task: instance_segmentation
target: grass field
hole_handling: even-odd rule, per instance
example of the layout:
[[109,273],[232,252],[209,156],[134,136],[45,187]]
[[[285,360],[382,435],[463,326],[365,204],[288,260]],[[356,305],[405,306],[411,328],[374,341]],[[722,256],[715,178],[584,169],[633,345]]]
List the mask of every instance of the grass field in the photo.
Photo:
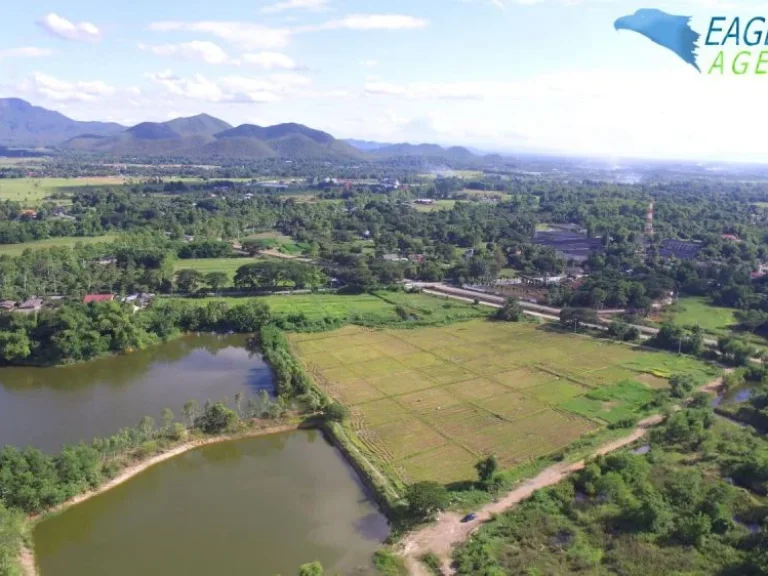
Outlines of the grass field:
[[363,445],[385,470],[406,483],[430,479],[445,483],[475,479],[474,464],[484,455],[495,454],[504,468],[519,466],[561,450],[586,433],[630,416],[640,416],[641,408],[653,394],[653,388],[667,385],[666,377],[676,372],[689,372],[702,384],[714,377],[716,370],[697,360],[561,333],[542,326],[476,320],[447,326],[407,330],[348,327],[333,332],[289,335],[295,352],[319,386],[353,410],[351,424]]
[[726,331],[732,326],[737,324],[733,309],[714,306],[708,303],[707,298],[695,297],[684,297],[667,313],[674,323],[681,326],[689,326],[700,325],[703,330],[711,332]]
[[80,242],[84,244],[92,244],[102,242],[111,242],[115,240],[116,235],[102,235],[104,236],[86,237],[59,237],[16,244],[4,244],[0,245],[0,255],[19,256],[25,249],[43,249],[60,246],[73,246]]
[[111,176],[109,177],[61,178],[32,178],[6,179],[0,180],[0,200],[10,200],[22,203],[26,206],[36,206],[45,198],[54,192],[85,186],[116,185],[124,184],[127,180],[122,177]]
[[432,204],[428,205],[424,204],[414,204],[415,209],[420,212],[430,212],[442,210],[451,210],[455,206],[456,202],[455,200],[437,200]]
[[205,274],[212,272],[222,272],[227,274],[231,287],[235,274],[240,267],[258,261],[254,258],[246,257],[244,258],[224,258],[202,259],[189,259],[176,261],[174,268],[177,271],[183,269],[193,269]]
[[187,302],[203,305],[212,300],[221,301],[235,305],[254,299],[267,303],[273,314],[287,316],[303,314],[308,320],[317,321],[325,319],[365,325],[397,324],[408,323],[414,325],[433,324],[488,316],[490,309],[414,293],[403,293],[381,292],[374,294],[346,295],[328,294],[306,294],[278,295],[259,297],[226,297],[195,299],[182,299]]

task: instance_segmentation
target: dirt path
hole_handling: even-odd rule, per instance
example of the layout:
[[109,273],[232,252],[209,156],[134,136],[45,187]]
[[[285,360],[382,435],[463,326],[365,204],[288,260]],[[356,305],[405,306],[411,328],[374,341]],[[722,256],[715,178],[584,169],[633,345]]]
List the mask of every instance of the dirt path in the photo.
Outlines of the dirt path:
[[39,574],[33,552],[28,548],[25,545],[21,550],[19,558],[19,564],[21,568],[23,576],[38,576]]
[[[428,552],[436,554],[441,561],[443,573],[447,575],[453,574],[451,563],[453,548],[467,540],[473,532],[490,519],[491,515],[502,513],[531,496],[536,491],[559,483],[573,473],[584,468],[585,459],[572,464],[560,463],[547,468],[533,478],[526,481],[509,492],[502,498],[485,506],[476,512],[477,518],[471,522],[461,523],[461,515],[454,513],[440,513],[436,522],[406,536],[400,543],[403,558],[411,576],[432,576],[419,559],[423,555]],[[650,428],[663,422],[663,415],[655,415],[640,422],[635,430],[629,435],[606,444],[593,453],[592,457],[604,455],[627,446],[643,437]],[[701,392],[716,393],[722,385],[724,377],[720,377],[699,388]],[[733,371],[729,369],[725,373]]]
[[[54,514],[90,499],[114,488],[147,470],[151,467],[180,455],[191,450],[206,446],[235,440],[282,433],[297,430],[299,426],[294,423],[262,428],[254,428],[243,433],[231,436],[221,436],[205,439],[192,440],[179,445],[172,449],[126,468],[117,476],[95,490],[76,496],[45,512],[44,514]],[[38,573],[33,551],[26,547],[22,547],[18,561],[25,576],[38,576]],[[34,522],[40,519],[43,514],[30,516],[30,521]]]
[[[403,556],[407,567],[412,576],[431,576],[429,572],[418,559],[430,550],[440,558],[444,574],[452,574],[451,557],[454,546],[467,540],[472,532],[489,520],[492,514],[497,514],[505,511],[531,496],[537,490],[555,485],[573,473],[583,468],[585,464],[583,460],[573,464],[561,463],[547,468],[531,479],[518,486],[497,501],[488,504],[476,512],[477,518],[470,522],[462,523],[460,514],[453,513],[441,513],[435,523],[409,535],[401,542]],[[606,444],[596,451],[593,456],[603,455],[627,446],[644,436],[648,428],[658,424],[663,420],[663,416],[657,415],[640,422],[638,426],[630,435]]]

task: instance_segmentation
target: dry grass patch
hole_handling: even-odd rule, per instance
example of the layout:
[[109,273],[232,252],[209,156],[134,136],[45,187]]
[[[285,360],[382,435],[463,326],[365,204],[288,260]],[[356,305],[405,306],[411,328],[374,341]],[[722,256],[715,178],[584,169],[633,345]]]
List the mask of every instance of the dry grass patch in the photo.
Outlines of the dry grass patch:
[[324,370],[332,368],[339,367],[341,363],[339,360],[332,355],[323,352],[321,353],[306,354],[303,358],[305,366],[310,370]]
[[403,480],[408,483],[430,480],[446,484],[468,480],[477,475],[474,467],[478,457],[457,445],[447,444],[438,448],[412,456],[393,464],[394,468]]
[[360,415],[366,427],[370,429],[376,428],[382,425],[411,418],[402,408],[402,407],[392,400],[387,398],[382,399],[355,406],[354,411]]
[[343,364],[352,364],[376,359],[382,357],[382,353],[370,346],[363,345],[338,349],[329,353]]
[[541,402],[556,405],[575,397],[587,393],[588,389],[573,382],[563,379],[555,380],[526,389],[526,393]]
[[457,364],[451,363],[440,364],[422,370],[423,373],[432,379],[438,384],[445,385],[470,379],[477,376],[470,371],[463,368]]
[[509,391],[505,386],[491,380],[482,378],[474,379],[451,385],[447,387],[451,392],[465,400],[477,402],[491,397],[503,395]]
[[347,366],[340,366],[319,371],[321,376],[329,385],[336,385],[349,383],[362,379]]
[[427,352],[416,352],[418,353],[408,355],[400,358],[401,363],[410,368],[426,368],[443,363],[443,359]]
[[536,399],[531,398],[516,392],[509,392],[503,395],[487,399],[477,403],[480,406],[492,413],[500,416],[507,420],[515,420],[546,409],[546,405]]
[[334,386],[330,388],[330,392],[333,397],[344,404],[352,406],[383,398],[385,395],[375,387],[363,380],[348,383],[342,386]]
[[382,357],[376,359],[358,363],[349,366],[349,369],[360,378],[370,378],[380,376],[396,374],[409,371],[407,367],[392,358],[386,357]]
[[436,386],[434,381],[422,373],[417,371],[409,371],[401,373],[377,377],[368,380],[369,383],[384,394],[390,396],[394,396],[418,391]]
[[377,441],[384,445],[391,454],[394,460],[398,460],[445,445],[448,441],[441,435],[417,418],[406,418],[408,419],[393,422],[371,429],[373,441]]
[[553,379],[552,374],[533,368],[527,367],[496,374],[492,378],[496,381],[512,389],[524,389],[544,383]]

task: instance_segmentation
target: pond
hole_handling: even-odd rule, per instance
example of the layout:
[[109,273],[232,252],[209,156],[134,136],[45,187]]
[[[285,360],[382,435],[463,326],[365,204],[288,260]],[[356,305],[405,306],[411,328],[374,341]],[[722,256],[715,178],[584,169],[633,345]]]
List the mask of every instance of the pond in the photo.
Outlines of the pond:
[[712,407],[725,406],[749,401],[756,392],[756,389],[751,386],[745,385],[743,386],[739,386],[717,395],[711,402]]
[[180,420],[182,405],[194,398],[202,405],[206,400],[221,401],[227,398],[232,402],[236,393],[256,395],[262,388],[272,392],[272,371],[259,354],[248,351],[245,336],[189,335],[131,354],[111,357],[77,365],[51,368],[0,368],[0,445],[33,446],[49,452],[57,451],[65,444],[113,434],[121,427],[134,426],[147,414],[159,421],[163,408],[171,408]]
[[389,533],[386,521],[366,496],[359,479],[338,451],[316,431],[298,432],[223,443],[201,448],[157,465],[116,488],[39,523],[33,533],[34,547],[41,576],[70,576],[107,575],[112,576],[159,575],[209,576],[215,574],[251,576],[295,575],[300,564],[320,560],[328,574],[373,574],[370,558]]

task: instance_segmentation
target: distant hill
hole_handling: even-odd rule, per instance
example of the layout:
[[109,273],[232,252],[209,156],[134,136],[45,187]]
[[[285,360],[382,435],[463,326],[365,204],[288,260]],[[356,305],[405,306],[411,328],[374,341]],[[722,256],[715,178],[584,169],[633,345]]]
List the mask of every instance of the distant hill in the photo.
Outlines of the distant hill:
[[82,134],[90,134],[96,136],[107,136],[117,134],[126,128],[116,123],[92,122],[82,122],[71,119],[57,112],[38,107],[18,98],[0,99],[0,144],[11,144],[17,146],[54,146],[64,142],[69,139]]
[[462,147],[453,147],[445,148],[435,144],[422,144],[416,145],[404,143],[385,146],[371,151],[369,153],[380,158],[407,157],[440,158],[447,160],[458,161],[463,161],[477,159],[478,157],[467,149]]
[[386,147],[393,145],[388,143],[383,143],[371,141],[352,139],[344,139],[343,141],[353,147],[359,150],[367,152],[377,150]]
[[62,146],[65,150],[108,154],[120,156],[141,156],[160,155],[174,157],[183,157],[241,159],[256,159],[271,158],[329,160],[361,158],[363,154],[329,134],[300,124],[291,123],[265,127],[245,124],[234,128],[227,123],[207,115],[201,115],[190,118],[181,118],[162,123],[145,122],[129,128],[114,136],[104,137],[92,134],[82,135],[71,139]]

